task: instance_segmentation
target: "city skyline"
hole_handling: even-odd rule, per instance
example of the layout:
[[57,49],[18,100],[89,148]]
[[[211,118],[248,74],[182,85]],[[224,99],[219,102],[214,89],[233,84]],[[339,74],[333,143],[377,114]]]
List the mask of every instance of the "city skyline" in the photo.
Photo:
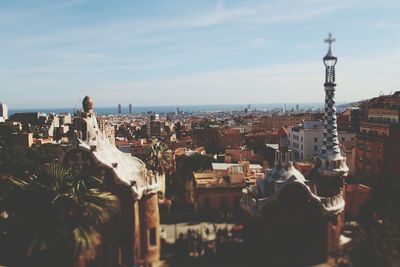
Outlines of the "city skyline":
[[13,1],[0,3],[0,29],[4,41],[0,45],[3,55],[0,65],[1,97],[0,102],[7,103],[10,109],[26,107],[32,108],[73,107],[84,95],[92,95],[99,107],[113,106],[117,103],[136,106],[169,106],[256,103],[299,103],[310,102],[321,103],[324,95],[322,58],[327,48],[323,41],[331,30],[338,41],[332,46],[334,54],[338,56],[337,75],[340,81],[337,87],[337,102],[351,102],[398,90],[400,86],[400,55],[399,51],[400,25],[396,10],[400,5],[394,1],[372,2],[368,6],[359,1],[333,2],[301,0],[289,3],[274,1],[249,1],[244,4],[237,1],[188,1],[184,3],[175,1],[146,3],[121,2],[117,5],[103,1],[78,0],[66,2],[44,1]]

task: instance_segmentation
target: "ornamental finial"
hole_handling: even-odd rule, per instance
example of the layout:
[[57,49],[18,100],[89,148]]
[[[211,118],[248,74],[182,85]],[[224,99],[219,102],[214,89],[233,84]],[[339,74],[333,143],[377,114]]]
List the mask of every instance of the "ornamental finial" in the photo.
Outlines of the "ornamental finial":
[[94,107],[94,103],[91,97],[89,96],[85,96],[85,97],[82,102],[82,105],[85,112],[89,112],[93,110]]
[[327,56],[331,56],[332,55],[331,48],[332,43],[336,41],[335,37],[334,39],[331,32],[329,32],[328,37],[328,38],[324,40],[324,42],[329,44],[329,49],[327,55]]

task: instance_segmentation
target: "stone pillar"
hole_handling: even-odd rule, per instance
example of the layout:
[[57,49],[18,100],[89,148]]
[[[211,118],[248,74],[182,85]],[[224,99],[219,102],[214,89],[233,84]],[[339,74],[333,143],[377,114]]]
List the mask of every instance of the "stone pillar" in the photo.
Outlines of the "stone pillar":
[[135,263],[153,263],[158,261],[160,257],[160,221],[158,205],[158,194],[151,194],[149,195],[144,195],[139,201],[139,216],[140,238],[140,259]]

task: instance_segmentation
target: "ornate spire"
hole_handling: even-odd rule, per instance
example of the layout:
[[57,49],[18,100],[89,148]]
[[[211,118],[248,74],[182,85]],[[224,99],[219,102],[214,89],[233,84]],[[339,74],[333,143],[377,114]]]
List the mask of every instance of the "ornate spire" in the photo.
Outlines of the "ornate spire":
[[331,45],[335,40],[330,32],[328,38],[324,41],[329,44],[328,53],[323,59],[324,63],[326,67],[325,88],[326,95],[325,100],[324,128],[321,151],[321,157],[327,159],[332,159],[336,158],[341,155],[340,151],[337,128],[337,122],[335,102],[335,97],[334,93],[336,84],[335,83],[335,67],[337,59],[332,53]]
[[279,149],[277,149],[281,152],[287,152],[289,150],[290,142],[288,138],[288,134],[285,128],[283,127],[281,127],[278,132],[279,140]]

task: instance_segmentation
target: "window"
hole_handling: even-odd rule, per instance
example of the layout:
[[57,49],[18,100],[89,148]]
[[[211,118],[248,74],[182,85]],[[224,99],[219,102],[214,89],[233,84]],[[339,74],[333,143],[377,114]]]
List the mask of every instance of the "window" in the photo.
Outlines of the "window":
[[157,234],[156,229],[157,228],[153,227],[149,229],[149,237],[150,245],[152,246],[156,246],[157,242]]
[[301,145],[301,150],[303,150],[303,145]]
[[314,137],[314,142],[317,143],[318,142],[318,138],[316,137]]
[[382,152],[382,148],[380,147],[378,147],[378,153],[381,153]]
[[344,142],[345,140],[344,136],[343,138],[342,136],[341,141]]
[[316,144],[314,147],[314,151],[318,151],[318,146]]
[[301,137],[301,142],[303,142],[303,137]]

